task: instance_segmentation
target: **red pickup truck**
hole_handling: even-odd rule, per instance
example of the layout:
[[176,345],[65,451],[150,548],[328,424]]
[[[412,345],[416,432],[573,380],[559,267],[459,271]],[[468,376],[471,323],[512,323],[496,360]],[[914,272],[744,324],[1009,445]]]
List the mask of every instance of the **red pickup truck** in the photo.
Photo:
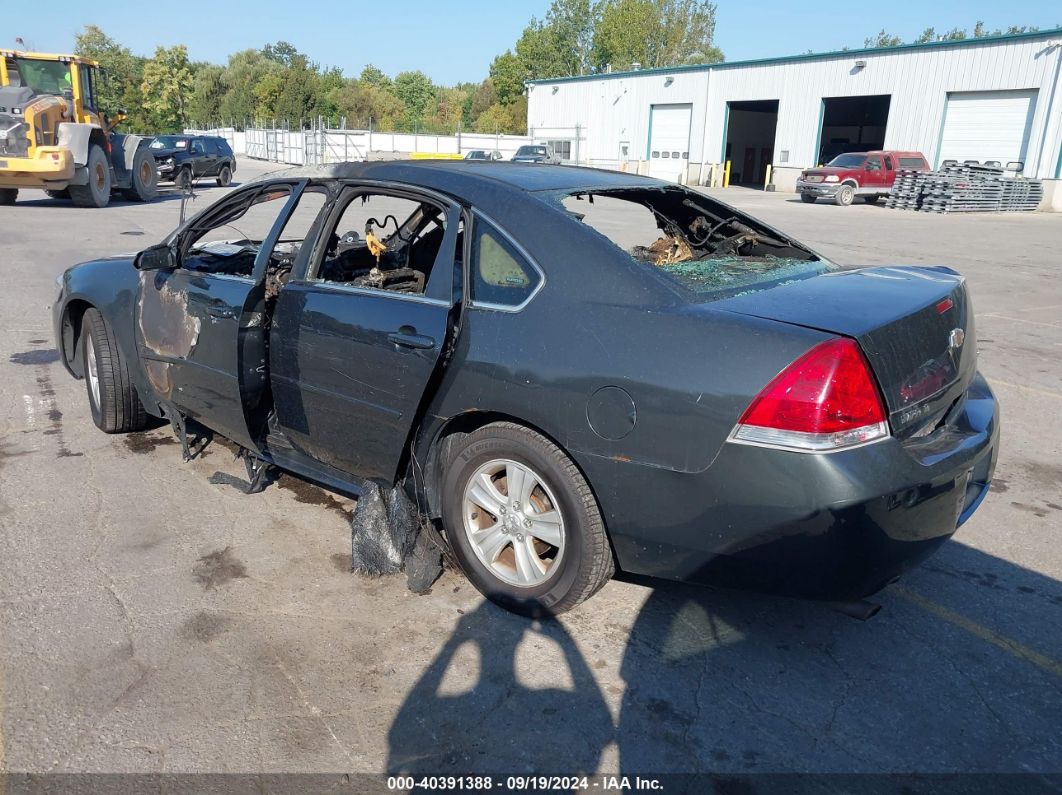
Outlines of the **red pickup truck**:
[[899,169],[929,170],[929,164],[920,152],[903,152],[890,150],[839,154],[825,166],[804,170],[797,181],[797,189],[803,202],[811,203],[820,198],[831,198],[838,205],[849,206],[857,196],[871,204],[889,193]]

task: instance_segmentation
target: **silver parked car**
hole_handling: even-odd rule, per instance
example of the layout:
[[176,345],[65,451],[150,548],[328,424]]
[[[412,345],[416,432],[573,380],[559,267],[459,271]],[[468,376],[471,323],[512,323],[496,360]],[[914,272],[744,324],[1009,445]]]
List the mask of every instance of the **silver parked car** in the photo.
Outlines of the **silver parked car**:
[[513,162],[548,164],[561,164],[561,159],[550,145],[545,144],[521,145],[512,159]]

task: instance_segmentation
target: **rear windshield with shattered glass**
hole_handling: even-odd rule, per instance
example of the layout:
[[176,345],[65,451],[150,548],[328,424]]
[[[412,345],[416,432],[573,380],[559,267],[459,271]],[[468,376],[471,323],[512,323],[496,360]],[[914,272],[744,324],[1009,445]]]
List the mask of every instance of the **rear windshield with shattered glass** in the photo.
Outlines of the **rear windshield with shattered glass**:
[[633,259],[665,279],[692,301],[699,302],[733,296],[815,276],[836,267],[780,234],[766,230],[747,217],[698,193],[677,188],[673,189],[627,189],[562,196],[562,204],[569,213],[598,232]]

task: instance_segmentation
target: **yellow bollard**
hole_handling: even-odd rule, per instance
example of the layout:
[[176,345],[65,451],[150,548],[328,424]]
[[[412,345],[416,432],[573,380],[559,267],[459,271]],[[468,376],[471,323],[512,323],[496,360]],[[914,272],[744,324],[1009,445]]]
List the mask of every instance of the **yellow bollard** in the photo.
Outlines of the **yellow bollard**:
[[726,160],[723,178],[723,187],[728,187],[729,185],[731,169],[731,160]]
[[771,181],[772,168],[772,164],[767,164],[765,177],[764,188],[766,191]]

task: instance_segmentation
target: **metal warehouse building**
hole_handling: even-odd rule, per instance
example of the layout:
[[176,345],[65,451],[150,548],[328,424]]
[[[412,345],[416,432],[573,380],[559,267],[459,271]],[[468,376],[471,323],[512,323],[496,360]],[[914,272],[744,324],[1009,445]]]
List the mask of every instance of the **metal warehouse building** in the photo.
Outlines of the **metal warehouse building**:
[[1045,179],[1045,203],[1062,210],[1062,97],[1058,97],[1062,63],[1062,28],[1034,33],[784,57],[748,61],[611,73],[528,82],[529,132],[536,140],[551,142],[565,160],[586,165],[629,170],[689,184],[720,184],[724,162],[731,161],[731,184],[763,185],[769,164],[778,190],[792,190],[801,169],[825,162],[840,152],[879,149],[922,151],[934,168],[947,159],[1024,163],[1024,175]]

